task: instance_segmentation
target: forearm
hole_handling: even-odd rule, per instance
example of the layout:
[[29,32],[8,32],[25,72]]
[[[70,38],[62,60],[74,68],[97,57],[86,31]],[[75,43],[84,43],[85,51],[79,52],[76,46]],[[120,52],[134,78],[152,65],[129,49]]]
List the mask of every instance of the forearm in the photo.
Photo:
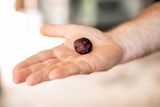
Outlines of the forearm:
[[160,50],[160,2],[158,2],[150,6],[143,11],[140,15],[131,20],[120,25],[108,32],[106,32],[107,35],[111,35],[111,36],[115,42],[119,45],[123,52],[123,57],[121,63],[144,56],[150,53]]

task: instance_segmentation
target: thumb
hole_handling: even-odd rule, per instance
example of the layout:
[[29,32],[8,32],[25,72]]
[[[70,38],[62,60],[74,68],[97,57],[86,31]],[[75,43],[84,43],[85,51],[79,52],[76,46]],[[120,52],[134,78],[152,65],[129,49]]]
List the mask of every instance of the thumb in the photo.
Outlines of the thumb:
[[70,34],[72,30],[70,29],[72,28],[74,28],[69,25],[65,25],[55,24],[45,24],[43,25],[42,26],[40,30],[41,34],[45,36],[54,37],[59,37],[64,38],[69,34]]

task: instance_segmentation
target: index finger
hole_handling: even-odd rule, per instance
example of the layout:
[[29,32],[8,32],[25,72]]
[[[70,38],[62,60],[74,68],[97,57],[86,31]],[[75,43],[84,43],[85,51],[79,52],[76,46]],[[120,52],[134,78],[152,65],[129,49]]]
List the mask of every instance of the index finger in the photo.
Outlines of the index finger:
[[45,50],[40,52],[36,54],[31,56],[18,64],[17,65],[14,69],[13,71],[16,71],[18,69],[24,68],[36,63],[42,62],[43,61],[54,57],[53,53],[51,49],[47,49],[49,50]]

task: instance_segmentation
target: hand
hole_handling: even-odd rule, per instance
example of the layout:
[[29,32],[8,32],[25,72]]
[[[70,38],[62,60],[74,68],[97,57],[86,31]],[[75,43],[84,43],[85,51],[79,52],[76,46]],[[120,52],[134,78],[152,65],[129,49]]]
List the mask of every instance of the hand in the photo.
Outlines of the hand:
[[[45,50],[38,53],[32,56],[21,62],[14,68],[13,73],[13,80],[16,84],[17,83],[27,82],[28,85],[34,85],[42,82],[66,77],[77,74],[86,74],[97,71],[101,71],[110,69],[112,67],[120,62],[122,58],[122,52],[119,46],[115,44],[110,36],[105,34],[99,30],[91,27],[86,26],[74,25],[43,25],[41,29],[41,33],[44,35],[51,37],[60,37],[65,39],[64,43],[52,49]],[[76,39],[83,38],[81,37],[85,37],[87,38],[92,42],[93,46],[92,50],[90,53],[82,55],[81,55],[74,51],[73,43]]]

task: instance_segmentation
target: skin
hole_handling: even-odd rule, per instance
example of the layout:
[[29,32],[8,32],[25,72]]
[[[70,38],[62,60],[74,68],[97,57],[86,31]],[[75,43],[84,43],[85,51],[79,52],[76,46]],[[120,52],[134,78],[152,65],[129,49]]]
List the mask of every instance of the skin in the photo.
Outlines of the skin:
[[[63,78],[74,75],[79,74],[86,74],[94,72],[107,70],[118,64],[124,63],[129,61],[146,55],[160,50],[160,13],[159,15],[160,9],[160,2],[158,2],[148,7],[138,16],[126,22],[121,24],[113,29],[109,31],[103,32],[95,28],[79,25],[71,25],[73,24],[65,25],[60,25],[48,24],[42,26],[40,31],[43,35],[51,37],[57,37],[64,38],[65,42],[58,46],[48,50],[44,50],[28,58],[16,65],[13,71],[13,81],[18,84],[24,82],[31,86],[47,81]],[[73,46],[73,43],[76,39],[85,37],[91,40],[93,45],[93,49],[90,53],[83,55],[76,53]]]

